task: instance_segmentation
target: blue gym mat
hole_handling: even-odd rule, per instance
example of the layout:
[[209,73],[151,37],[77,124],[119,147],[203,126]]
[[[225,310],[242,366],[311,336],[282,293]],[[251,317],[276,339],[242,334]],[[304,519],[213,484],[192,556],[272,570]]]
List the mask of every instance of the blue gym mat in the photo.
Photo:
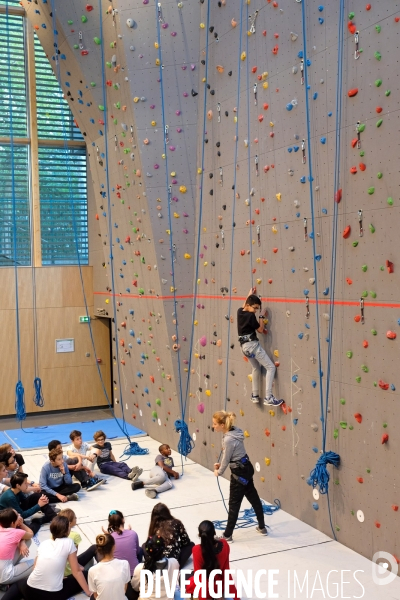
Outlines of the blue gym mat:
[[[48,442],[54,439],[59,440],[63,445],[72,443],[69,437],[70,432],[75,429],[82,432],[82,437],[84,441],[92,441],[94,432],[101,429],[106,433],[107,439],[111,440],[125,437],[115,419],[109,419],[63,424],[29,428],[24,427],[22,423],[23,429],[6,430],[0,433],[0,443],[11,443],[15,449],[27,449],[47,447]],[[127,423],[126,422],[125,428],[130,437],[134,437],[147,435],[145,432]],[[122,426],[122,420],[118,419],[118,421]]]

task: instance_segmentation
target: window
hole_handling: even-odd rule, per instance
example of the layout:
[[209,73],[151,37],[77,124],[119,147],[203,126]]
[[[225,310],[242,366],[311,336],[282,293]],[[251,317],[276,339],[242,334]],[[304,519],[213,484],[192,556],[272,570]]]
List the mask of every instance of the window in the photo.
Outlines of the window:
[[[35,266],[77,264],[79,259],[80,264],[88,264],[87,180],[86,148],[82,135],[76,125],[62,91],[38,39],[24,16],[24,11],[17,0],[8,0],[8,16],[6,12],[6,0],[0,0],[0,250],[0,266],[30,265],[33,259]],[[42,251],[32,255],[33,241],[33,230],[41,241],[34,246]],[[40,201],[40,210],[33,214],[32,206]],[[38,173],[33,171],[31,164],[39,164]],[[38,185],[32,185],[34,177],[38,178]],[[33,196],[39,192],[39,199]]]

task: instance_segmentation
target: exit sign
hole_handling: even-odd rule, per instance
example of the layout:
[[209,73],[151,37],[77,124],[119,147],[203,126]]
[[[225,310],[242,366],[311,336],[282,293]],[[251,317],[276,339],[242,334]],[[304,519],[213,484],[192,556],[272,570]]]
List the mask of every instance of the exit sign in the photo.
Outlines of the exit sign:
[[80,316],[79,318],[79,322],[82,323],[89,323],[90,321],[90,317],[88,316]]

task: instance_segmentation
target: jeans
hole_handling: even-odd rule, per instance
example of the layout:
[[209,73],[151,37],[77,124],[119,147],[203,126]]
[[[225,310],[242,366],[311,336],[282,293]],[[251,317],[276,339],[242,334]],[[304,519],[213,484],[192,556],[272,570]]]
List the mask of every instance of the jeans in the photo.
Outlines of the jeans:
[[131,471],[131,469],[126,463],[122,462],[107,461],[98,465],[101,473],[111,475],[122,478],[128,479],[128,475]]
[[244,497],[249,501],[255,512],[259,526],[261,529],[265,527],[264,515],[262,505],[257,491],[252,478],[247,485],[244,485],[239,482],[231,475],[230,485],[229,506],[227,525],[224,534],[225,538],[231,536],[237,521],[242,501]]
[[156,465],[150,471],[149,475],[149,479],[142,479],[145,488],[154,490],[158,493],[163,493],[161,492],[167,491],[173,487],[173,485],[168,475],[160,466]]
[[[266,386],[265,397],[267,398],[272,395],[272,386],[276,369],[276,367],[258,341],[254,341],[250,342],[247,342],[241,346],[242,352],[248,359],[252,367],[252,391],[253,395],[259,395],[259,378],[261,371],[261,367],[264,367],[266,371]],[[254,358],[250,356],[254,354]]]
[[[63,485],[56,489],[54,489],[54,494],[57,493],[66,496],[73,494],[78,492],[81,488],[80,484],[73,484],[75,483],[68,485]],[[58,503],[61,501],[55,495],[47,493],[48,492],[43,492],[48,498],[49,499],[49,503]]]

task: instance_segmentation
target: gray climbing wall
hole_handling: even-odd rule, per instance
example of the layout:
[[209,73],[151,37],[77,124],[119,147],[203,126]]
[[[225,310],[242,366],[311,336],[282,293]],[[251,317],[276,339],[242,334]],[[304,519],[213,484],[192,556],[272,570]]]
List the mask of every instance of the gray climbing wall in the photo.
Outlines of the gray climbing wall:
[[[341,455],[341,469],[329,467],[331,518],[338,540],[366,556],[383,549],[398,556],[398,413],[395,407],[399,397],[398,361],[399,289],[398,245],[399,215],[399,82],[397,61],[400,26],[400,2],[391,0],[345,2],[343,18],[339,18],[340,3],[255,0],[250,5],[236,1],[160,3],[123,0],[90,5],[80,0],[35,4],[22,0],[53,66],[54,40],[50,11],[55,9],[61,80],[79,125],[87,138],[96,203],[90,214],[93,243],[91,258],[96,274],[95,306],[114,321],[114,400],[124,404],[126,414],[156,438],[176,446],[178,439],[173,426],[184,404],[190,433],[197,439],[191,457],[211,469],[220,451],[220,438],[210,430],[212,412],[225,406],[235,412],[247,438],[246,447],[256,467],[256,485],[265,500],[280,499],[284,510],[331,535],[327,497],[315,493],[306,481],[322,450],[321,396],[325,412],[328,397],[326,448]],[[268,308],[268,333],[259,337],[278,368],[273,392],[286,403],[277,409],[250,404],[250,371],[237,343],[236,312],[253,285]],[[307,61],[308,90],[301,78],[301,56]],[[338,56],[339,27],[343,32],[342,57]],[[303,10],[307,49],[303,41]],[[341,111],[337,111],[338,80]],[[359,31],[358,55],[354,34]]]

